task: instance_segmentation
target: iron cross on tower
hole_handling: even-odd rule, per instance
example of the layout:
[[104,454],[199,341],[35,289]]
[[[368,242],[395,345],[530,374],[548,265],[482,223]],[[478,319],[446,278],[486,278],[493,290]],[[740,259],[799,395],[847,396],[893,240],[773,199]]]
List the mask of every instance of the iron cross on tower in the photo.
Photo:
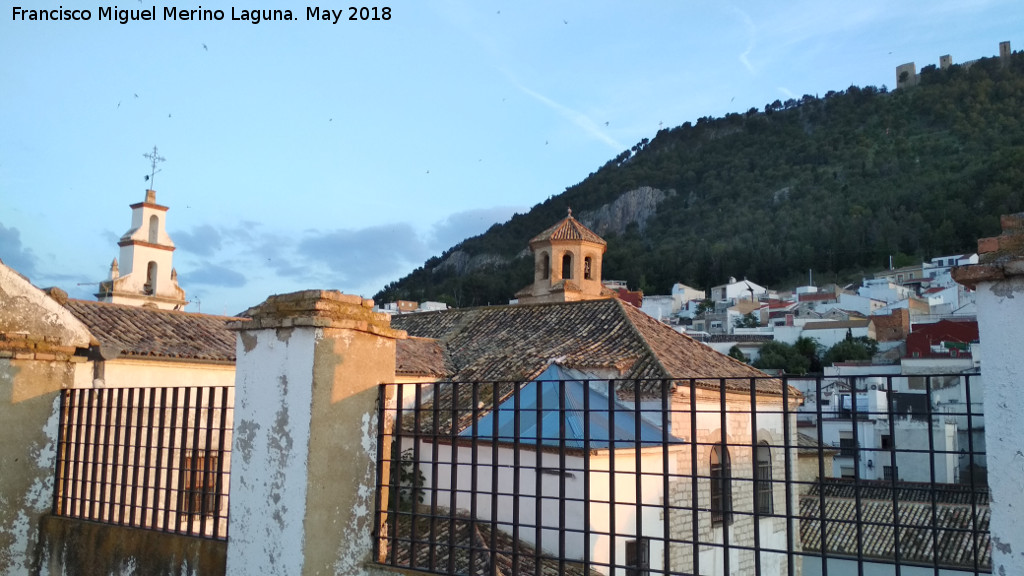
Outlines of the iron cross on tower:
[[143,155],[147,159],[151,160],[151,174],[145,178],[149,183],[149,188],[154,190],[153,183],[156,173],[161,172],[157,168],[157,164],[166,160],[164,157],[158,155],[158,151],[156,146],[154,146],[152,153],[148,153]]

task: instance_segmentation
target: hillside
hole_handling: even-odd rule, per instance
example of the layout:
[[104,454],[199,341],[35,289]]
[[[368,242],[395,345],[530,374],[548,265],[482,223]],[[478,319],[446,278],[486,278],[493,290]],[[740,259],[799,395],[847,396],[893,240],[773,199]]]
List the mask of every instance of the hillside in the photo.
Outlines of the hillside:
[[504,302],[532,280],[532,261],[526,248],[529,239],[565,215],[567,208],[608,240],[603,277],[623,280],[649,294],[667,293],[674,281],[705,289],[735,275],[773,286],[791,285],[813,268],[816,281],[844,280],[886,267],[892,254],[898,265],[937,255],[972,251],[978,237],[997,234],[999,214],[1024,211],[1024,53],[1016,52],[1007,64],[994,57],[943,70],[925,66],[918,86],[892,91],[868,86],[767,104],[763,109],[710,118],[659,131],[651,141],[643,140],[564,192],[479,236],[463,241],[375,295],[376,300],[440,300],[459,307]]

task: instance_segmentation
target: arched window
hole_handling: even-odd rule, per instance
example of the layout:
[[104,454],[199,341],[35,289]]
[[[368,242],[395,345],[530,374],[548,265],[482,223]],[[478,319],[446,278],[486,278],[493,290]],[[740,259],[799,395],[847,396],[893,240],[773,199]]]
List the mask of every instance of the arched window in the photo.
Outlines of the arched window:
[[562,260],[562,279],[572,279],[572,255],[569,253],[565,253]]
[[712,449],[710,459],[711,500],[710,505],[713,524],[731,524],[732,518],[731,473],[731,464],[727,448],[716,444]]
[[588,280],[592,279],[592,258],[588,256],[584,261],[584,279]]
[[143,288],[143,292],[148,295],[152,295],[156,293],[157,273],[157,262],[149,261],[147,269],[147,276],[146,283]]
[[773,489],[772,474],[771,451],[767,442],[763,441],[758,444],[756,452],[755,502],[755,509],[758,514],[773,514]]
[[542,257],[542,279],[550,279],[550,258],[549,254],[545,252]]
[[148,241],[154,244],[158,243],[159,234],[159,219],[157,215],[152,215],[149,220]]

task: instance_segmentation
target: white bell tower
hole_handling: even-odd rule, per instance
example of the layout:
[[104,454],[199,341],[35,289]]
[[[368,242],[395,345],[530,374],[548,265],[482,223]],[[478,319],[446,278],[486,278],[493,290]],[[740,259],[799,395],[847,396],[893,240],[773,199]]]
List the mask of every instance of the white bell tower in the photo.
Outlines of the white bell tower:
[[186,303],[185,292],[178,285],[177,274],[172,265],[172,258],[175,247],[167,233],[165,225],[168,207],[157,204],[155,190],[147,190],[145,201],[130,205],[132,212],[131,228],[119,239],[120,256],[112,262],[109,280],[101,282],[97,296],[99,301],[144,306],[153,306],[163,309],[184,309]]

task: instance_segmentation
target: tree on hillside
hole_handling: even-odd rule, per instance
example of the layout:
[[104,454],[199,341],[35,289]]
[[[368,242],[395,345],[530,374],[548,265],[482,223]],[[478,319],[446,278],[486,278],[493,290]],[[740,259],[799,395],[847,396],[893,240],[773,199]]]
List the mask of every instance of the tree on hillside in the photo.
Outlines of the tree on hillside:
[[733,345],[728,352],[728,356],[734,358],[743,362],[747,362],[748,358],[746,356],[740,349],[737,345]]
[[865,337],[852,338],[849,334],[847,338],[831,347],[825,354],[822,361],[823,365],[832,365],[838,362],[871,360],[878,350],[878,342],[872,339]]
[[792,346],[783,342],[771,341],[766,343],[761,347],[758,358],[753,364],[756,368],[781,370],[789,374],[806,374],[811,365],[807,357],[800,353]]

